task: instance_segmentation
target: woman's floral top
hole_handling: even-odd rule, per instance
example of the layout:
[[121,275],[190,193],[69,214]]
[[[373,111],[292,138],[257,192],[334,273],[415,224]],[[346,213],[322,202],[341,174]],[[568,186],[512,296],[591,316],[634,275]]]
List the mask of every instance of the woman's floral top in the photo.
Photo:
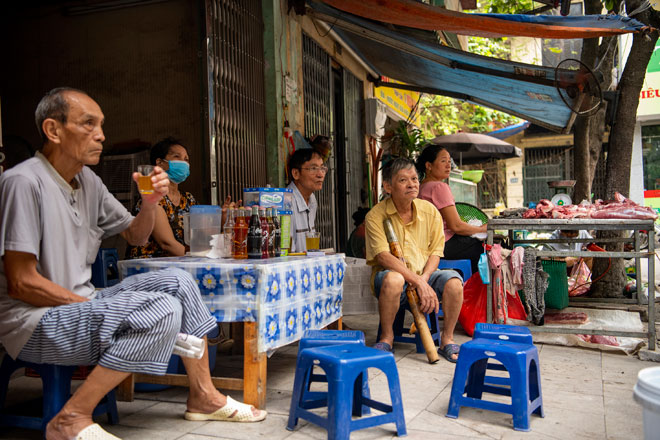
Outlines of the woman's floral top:
[[[164,209],[175,239],[182,244],[184,244],[183,217],[183,213],[189,212],[190,206],[197,205],[194,197],[188,192],[182,192],[180,202],[178,206],[174,205],[168,196],[163,197],[159,203]],[[152,258],[169,256],[160,246],[151,235],[148,242],[145,246],[128,246],[126,254],[126,258],[130,259],[141,258]],[[140,211],[142,199],[139,199],[133,211],[135,216]]]

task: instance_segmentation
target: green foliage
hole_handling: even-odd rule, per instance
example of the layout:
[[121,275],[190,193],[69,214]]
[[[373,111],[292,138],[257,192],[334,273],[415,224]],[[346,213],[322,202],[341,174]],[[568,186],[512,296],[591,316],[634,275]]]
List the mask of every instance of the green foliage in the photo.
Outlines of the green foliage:
[[531,0],[478,0],[478,11],[481,12],[495,13],[510,14],[517,14],[534,9],[534,2]]
[[394,156],[403,157],[413,160],[416,159],[418,154],[426,143],[426,138],[422,130],[418,128],[408,126],[405,121],[400,121],[391,140],[391,150]]
[[478,105],[439,95],[424,95],[420,101],[422,128],[424,136],[429,139],[437,136],[455,133],[459,131],[480,133],[494,130],[518,123],[520,119],[509,114]]
[[480,55],[502,59],[509,59],[510,47],[507,37],[497,38],[488,38],[472,36],[468,38],[468,51]]

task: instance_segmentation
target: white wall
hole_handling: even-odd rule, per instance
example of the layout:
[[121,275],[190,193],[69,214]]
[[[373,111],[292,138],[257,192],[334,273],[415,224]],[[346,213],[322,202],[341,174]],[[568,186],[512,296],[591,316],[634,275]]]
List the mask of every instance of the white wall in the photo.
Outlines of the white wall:
[[506,204],[507,208],[512,208],[523,207],[524,200],[523,177],[523,157],[506,159],[506,175],[507,195]]
[[642,147],[641,132],[641,124],[637,121],[634,132],[631,166],[630,181],[630,188],[629,195],[632,200],[639,204],[643,204],[644,198],[643,189],[644,191],[644,178]]

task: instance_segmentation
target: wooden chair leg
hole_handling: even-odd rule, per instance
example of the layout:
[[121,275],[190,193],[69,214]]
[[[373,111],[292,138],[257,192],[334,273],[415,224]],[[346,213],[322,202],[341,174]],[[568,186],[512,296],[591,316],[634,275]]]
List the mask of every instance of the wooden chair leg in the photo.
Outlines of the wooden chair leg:
[[125,380],[121,382],[117,388],[116,398],[120,401],[132,402],[134,399],[134,393],[135,375],[131,373]]

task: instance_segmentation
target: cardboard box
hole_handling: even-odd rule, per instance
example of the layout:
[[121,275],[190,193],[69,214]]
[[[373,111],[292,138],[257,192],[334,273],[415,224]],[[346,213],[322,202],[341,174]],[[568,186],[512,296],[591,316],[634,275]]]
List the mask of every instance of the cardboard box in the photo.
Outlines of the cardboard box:
[[293,206],[293,197],[292,190],[288,188],[273,188],[268,187],[264,188],[245,188],[243,191],[243,205],[249,207],[257,205],[263,208],[273,207],[279,210],[291,211]]

